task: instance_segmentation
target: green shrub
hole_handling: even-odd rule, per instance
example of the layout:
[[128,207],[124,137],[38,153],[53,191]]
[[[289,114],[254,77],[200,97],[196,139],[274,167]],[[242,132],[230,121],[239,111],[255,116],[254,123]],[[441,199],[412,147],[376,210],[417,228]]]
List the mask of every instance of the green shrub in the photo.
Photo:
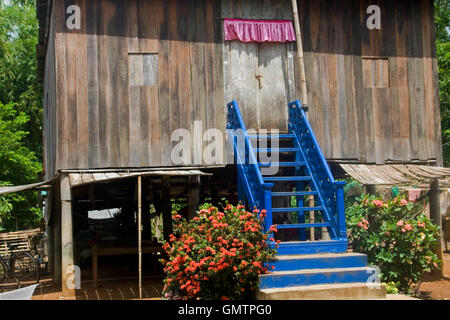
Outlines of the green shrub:
[[390,287],[397,287],[400,292],[409,294],[413,293],[414,285],[419,283],[423,274],[439,267],[440,262],[434,252],[437,243],[438,227],[431,223],[424,213],[420,205],[410,202],[403,198],[395,198],[386,202],[374,196],[366,195],[359,198],[346,210],[347,216],[347,224],[349,235],[349,240],[353,242],[354,251],[367,254],[369,263],[380,267],[381,272],[380,277],[383,282],[390,283]]
[[[209,204],[205,204],[200,207],[198,215],[188,222],[174,211],[172,216],[174,220],[174,235],[170,235],[170,242],[166,242],[163,247],[168,255],[170,261],[161,261],[165,266],[164,270],[166,274],[165,283],[163,294],[167,299],[238,299],[251,298],[258,287],[258,275],[268,271],[266,263],[274,259],[277,250],[268,248],[267,242],[268,234],[263,233],[261,223],[265,215],[265,209],[260,212],[256,210],[252,213],[246,211],[242,205],[234,206],[228,204],[223,212]],[[276,226],[271,226],[271,232],[276,232]]]

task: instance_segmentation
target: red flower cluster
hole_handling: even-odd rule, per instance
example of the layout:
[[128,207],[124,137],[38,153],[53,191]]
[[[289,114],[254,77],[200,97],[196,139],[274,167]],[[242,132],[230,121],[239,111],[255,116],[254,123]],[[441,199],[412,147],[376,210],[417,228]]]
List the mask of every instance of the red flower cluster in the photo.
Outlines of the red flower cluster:
[[[258,284],[257,275],[268,272],[265,265],[274,258],[276,251],[267,248],[267,235],[262,232],[261,219],[265,218],[266,210],[256,210],[252,213],[245,211],[242,205],[234,207],[228,203],[223,213],[218,208],[208,205],[202,206],[198,216],[188,222],[175,213],[172,216],[181,222],[173,227],[175,235],[170,235],[170,242],[166,242],[163,247],[169,257],[169,261],[164,263],[166,276],[163,294],[168,298],[192,299],[196,298],[219,299],[222,295],[231,298],[239,298],[248,290],[255,289]],[[276,226],[272,226],[269,232],[276,232]],[[220,293],[216,291],[217,286],[221,287]]]

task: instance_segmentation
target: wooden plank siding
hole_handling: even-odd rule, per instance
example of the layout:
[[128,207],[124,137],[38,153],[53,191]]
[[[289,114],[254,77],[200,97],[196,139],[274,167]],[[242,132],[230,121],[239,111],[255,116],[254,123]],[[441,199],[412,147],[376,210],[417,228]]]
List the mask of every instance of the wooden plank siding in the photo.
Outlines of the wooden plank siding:
[[[58,109],[54,111],[60,131],[57,135],[46,133],[46,140],[53,144],[59,136],[56,158],[49,156],[46,162],[53,163],[48,169],[53,173],[58,169],[171,166],[170,151],[175,142],[170,141],[171,132],[182,127],[193,133],[194,121],[202,121],[203,132],[211,128],[225,128],[225,104],[223,95],[222,24],[215,17],[220,16],[220,8],[214,1],[112,0],[90,1],[85,0],[65,1],[54,1],[56,57],[56,92]],[[68,30],[65,25],[65,8],[72,3],[81,7],[81,30]],[[138,64],[139,54],[144,59],[156,59],[157,67],[147,71],[155,74],[136,75],[130,63]],[[195,153],[202,166],[202,148],[195,147]],[[142,83],[135,82],[143,76]]]
[[[442,165],[440,126],[436,113],[439,107],[436,95],[438,85],[433,67],[436,63],[434,38],[433,2],[428,0],[402,1],[365,0],[355,1],[299,0],[300,23],[303,34],[303,48],[305,52],[305,64],[310,102],[310,121],[327,158],[331,159],[373,163],[423,161],[435,160]],[[366,8],[373,4],[381,6],[381,30],[370,30],[366,28]],[[367,84],[363,75],[367,74],[380,81],[376,86]],[[368,70],[364,60],[372,60],[372,70]]]
[[[202,161],[203,146],[201,133],[213,128],[226,131],[226,103],[233,99],[238,100],[248,128],[287,130],[287,102],[300,97],[299,67],[295,58],[296,43],[247,43],[223,40],[223,18],[262,19],[292,19],[291,1],[273,0],[167,0],[55,0],[52,10],[45,75],[45,152],[46,173],[48,178],[60,169],[118,168],[174,166],[169,156],[175,143],[171,141],[172,131],[181,128],[187,129],[196,140],[192,145],[190,165],[208,166]],[[352,162],[370,163],[432,161],[442,164],[442,157],[433,10],[433,0],[298,0],[309,102],[309,119],[327,159]],[[67,5],[78,4],[81,9],[81,30],[68,30],[65,24]],[[366,25],[366,8],[374,3],[381,7],[381,30],[367,30]],[[202,121],[200,137],[195,135],[200,129],[195,121]]]

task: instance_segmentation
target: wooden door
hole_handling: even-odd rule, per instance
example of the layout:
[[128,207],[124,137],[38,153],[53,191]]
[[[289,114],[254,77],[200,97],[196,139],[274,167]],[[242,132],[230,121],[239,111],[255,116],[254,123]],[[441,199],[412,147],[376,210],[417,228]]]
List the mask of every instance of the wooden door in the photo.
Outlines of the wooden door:
[[287,103],[296,98],[293,59],[293,45],[282,43],[245,43],[236,41],[225,42],[224,59],[225,97],[227,102],[235,99],[240,107],[247,129],[278,129],[282,131],[287,130],[288,115],[287,110]]

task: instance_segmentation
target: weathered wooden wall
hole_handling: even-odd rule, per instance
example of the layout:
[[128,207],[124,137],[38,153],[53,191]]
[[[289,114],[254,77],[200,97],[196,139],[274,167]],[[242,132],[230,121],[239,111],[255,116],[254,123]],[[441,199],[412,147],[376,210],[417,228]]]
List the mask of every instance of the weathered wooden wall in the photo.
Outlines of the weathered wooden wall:
[[[308,83],[311,123],[328,159],[351,159],[372,163],[382,163],[386,161],[408,162],[414,160],[436,160],[442,165],[442,158],[438,93],[437,67],[435,54],[433,4],[432,0],[368,1],[299,0],[299,9],[304,41],[306,76]],[[367,7],[374,4],[381,7],[381,30],[366,29]],[[376,87],[369,84],[364,79],[385,77]],[[378,64],[382,68],[369,68]],[[389,74],[378,74],[387,70]],[[370,57],[373,63],[366,63]]]
[[[226,128],[223,92],[221,41],[213,42],[221,38],[220,21],[214,19],[215,1],[112,0],[86,1],[54,1],[56,58],[56,70],[58,106],[57,112],[58,136],[55,168],[89,168],[171,166],[170,158],[171,146],[170,135],[175,129],[183,128],[193,132],[194,120],[202,121],[203,131],[212,128]],[[148,82],[136,83],[133,65],[141,54],[157,61],[157,74]],[[81,30],[67,30],[65,9],[73,3],[81,7]],[[202,152],[198,145],[191,152]]]
[[[170,142],[170,135],[175,129],[186,128],[193,134],[195,120],[202,121],[203,131],[209,128],[225,129],[226,103],[235,98],[241,106],[248,128],[287,128],[287,102],[300,96],[298,68],[295,58],[296,43],[245,43],[223,41],[223,18],[276,19],[292,19],[290,1],[274,0],[193,1],[171,0],[55,0],[53,9],[54,23],[55,83],[46,87],[46,93],[55,94],[55,108],[49,108],[46,130],[46,168],[52,173],[59,169],[171,166],[170,153],[174,142]],[[408,162],[415,160],[442,162],[442,156],[432,0],[391,1],[373,0],[298,0],[302,32],[310,109],[309,118],[327,159],[376,163],[393,161]],[[67,30],[65,8],[71,4],[80,5],[82,19],[81,30]],[[381,9],[381,30],[367,30],[366,25],[366,7],[377,3]],[[202,142],[193,142],[192,160],[201,159]],[[47,50],[46,82],[52,73],[52,50]]]

